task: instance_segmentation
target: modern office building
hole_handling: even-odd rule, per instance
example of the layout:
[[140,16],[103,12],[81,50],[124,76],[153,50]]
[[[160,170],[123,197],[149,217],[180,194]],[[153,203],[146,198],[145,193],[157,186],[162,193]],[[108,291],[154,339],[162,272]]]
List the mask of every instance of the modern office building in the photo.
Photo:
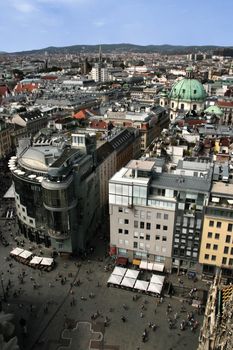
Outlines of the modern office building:
[[95,231],[98,219],[99,199],[99,182],[94,170],[96,166],[95,154],[96,142],[95,135],[79,134],[72,134],[72,144],[69,144],[64,137],[57,135],[37,138],[31,146],[29,142],[22,140],[18,149],[17,156],[12,158],[11,164],[11,168],[15,190],[16,210],[20,229],[27,238],[38,243],[43,243],[47,246],[51,246],[60,252],[70,253],[80,251],[84,249],[88,241]]
[[[113,176],[109,182],[110,237],[110,245],[111,253],[117,256],[127,257],[131,262],[135,259],[148,260],[162,263],[169,272],[173,269],[180,271],[194,271],[199,272],[198,259],[201,236],[204,207],[208,198],[211,184],[212,168],[210,164],[208,168],[205,163],[206,175],[202,176],[200,171],[203,167],[198,163],[192,166],[196,169],[194,176],[192,171],[190,162],[183,164],[183,173],[166,173],[156,167],[156,161],[143,161],[132,161]],[[188,173],[185,174],[185,167]]]

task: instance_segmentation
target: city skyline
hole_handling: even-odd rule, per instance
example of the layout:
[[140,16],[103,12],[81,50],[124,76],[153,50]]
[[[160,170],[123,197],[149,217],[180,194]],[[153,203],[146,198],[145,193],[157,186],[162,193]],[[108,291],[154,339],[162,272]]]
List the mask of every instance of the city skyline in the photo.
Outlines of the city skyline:
[[44,48],[51,46],[61,47],[79,44],[83,45],[100,44],[127,43],[142,45],[157,45],[164,44],[188,46],[193,45],[197,46],[203,45],[232,46],[231,14],[233,9],[232,0],[224,0],[220,2],[216,0],[202,2],[197,0],[194,7],[192,2],[188,0],[179,0],[175,2],[171,0],[144,1],[140,0],[128,0],[115,2],[110,0],[10,0],[6,3],[1,4],[0,25],[1,42],[0,51],[12,52]]

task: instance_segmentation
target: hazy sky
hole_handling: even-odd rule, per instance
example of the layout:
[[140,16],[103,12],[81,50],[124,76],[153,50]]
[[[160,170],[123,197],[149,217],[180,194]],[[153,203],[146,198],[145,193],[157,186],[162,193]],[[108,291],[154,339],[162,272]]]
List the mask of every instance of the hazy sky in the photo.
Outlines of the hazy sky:
[[120,43],[151,44],[204,45],[208,44],[221,45],[232,45],[233,31],[233,0],[0,0],[0,51],[17,51],[55,46],[62,46],[80,44]]

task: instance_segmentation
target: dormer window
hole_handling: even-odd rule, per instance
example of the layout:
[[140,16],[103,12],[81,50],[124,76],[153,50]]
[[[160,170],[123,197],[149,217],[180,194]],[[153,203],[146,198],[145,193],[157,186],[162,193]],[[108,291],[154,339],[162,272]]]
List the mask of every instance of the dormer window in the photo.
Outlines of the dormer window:
[[198,91],[194,90],[194,94],[196,94],[196,92]]

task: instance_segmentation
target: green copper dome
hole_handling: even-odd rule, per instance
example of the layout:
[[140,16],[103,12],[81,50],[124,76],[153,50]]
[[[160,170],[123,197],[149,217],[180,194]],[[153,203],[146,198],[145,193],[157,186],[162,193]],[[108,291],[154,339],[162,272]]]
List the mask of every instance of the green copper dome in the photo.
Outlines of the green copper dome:
[[174,84],[170,93],[170,99],[182,101],[186,102],[197,101],[201,101],[199,102],[205,101],[206,97],[206,93],[202,84],[197,80],[196,79],[184,78]]

